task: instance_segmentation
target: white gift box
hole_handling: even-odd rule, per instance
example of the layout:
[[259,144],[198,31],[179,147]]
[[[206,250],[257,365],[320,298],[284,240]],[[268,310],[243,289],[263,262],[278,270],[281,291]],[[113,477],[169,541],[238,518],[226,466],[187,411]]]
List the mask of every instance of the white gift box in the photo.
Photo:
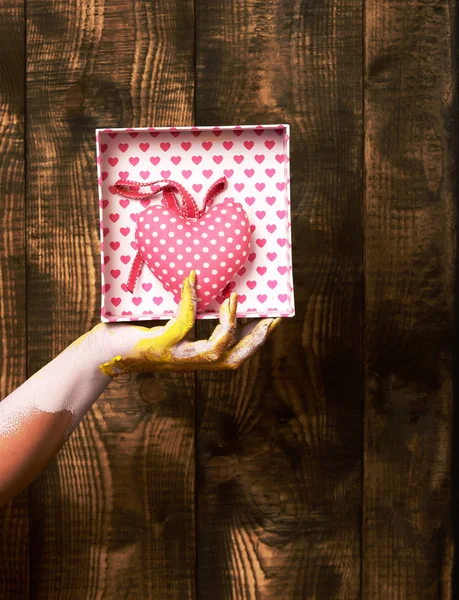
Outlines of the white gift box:
[[[137,200],[121,197],[112,186],[120,179],[142,182],[150,182],[168,179],[178,182],[192,194],[199,207],[211,184],[224,175],[227,179],[227,188],[214,198],[213,205],[234,199],[244,207],[252,227],[250,252],[246,263],[231,280],[238,297],[237,317],[289,317],[295,315],[292,265],[289,151],[289,124],[284,124],[205,127],[164,127],[96,129],[96,143],[101,247],[101,320],[105,322],[168,319],[176,313],[177,305],[173,297],[144,264],[133,295],[127,290],[127,280],[137,250],[135,231],[138,214],[150,205],[162,202],[161,192],[150,199]],[[197,319],[218,317],[222,297],[217,297],[204,311],[196,315]]]

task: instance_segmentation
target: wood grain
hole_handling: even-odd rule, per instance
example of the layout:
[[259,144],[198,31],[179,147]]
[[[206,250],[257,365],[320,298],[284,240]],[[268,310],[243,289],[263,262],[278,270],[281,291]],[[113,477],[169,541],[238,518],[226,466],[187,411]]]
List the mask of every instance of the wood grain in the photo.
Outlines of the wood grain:
[[[0,382],[0,399],[5,398],[26,379],[27,358],[26,345],[26,273],[25,212],[25,183],[24,114],[24,4],[16,0],[6,0],[2,5],[2,17],[0,21],[0,37],[2,41],[0,49],[0,219],[0,301],[1,305],[0,332],[0,356],[2,367]],[[29,539],[27,490],[0,511],[0,597],[5,600],[27,597],[29,586],[29,560],[28,545]]]
[[[96,127],[192,124],[193,70],[193,2],[108,2],[76,2],[28,0],[27,138],[28,142],[28,251],[31,271],[28,284],[29,372],[35,372],[100,319],[100,253],[94,131]],[[111,384],[50,467],[31,489],[31,589],[34,598],[194,598],[194,377],[190,376],[123,376]]]
[[455,207],[452,194],[452,115],[451,44],[454,9],[454,2],[395,2],[368,0],[365,14],[365,158],[366,169],[365,234],[366,309],[365,358],[366,393],[363,559],[363,598],[452,598],[451,577],[453,550],[451,535],[450,473],[452,390],[452,338],[455,243]]
[[[197,375],[198,547],[197,589],[199,599],[244,599],[360,598],[360,551],[362,406],[363,402],[361,356],[362,320],[362,7],[360,1],[334,2],[206,2],[198,0],[196,13],[197,51],[196,125],[291,123],[291,151],[294,272],[296,317],[285,319],[264,348],[238,371],[231,374],[206,373]],[[200,338],[210,331],[211,323],[199,324]]]

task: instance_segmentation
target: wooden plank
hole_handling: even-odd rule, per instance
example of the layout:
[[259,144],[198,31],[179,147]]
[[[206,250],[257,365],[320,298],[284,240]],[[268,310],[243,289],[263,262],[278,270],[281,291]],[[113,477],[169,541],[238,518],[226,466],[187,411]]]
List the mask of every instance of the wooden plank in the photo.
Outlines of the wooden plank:
[[[0,117],[0,289],[1,315],[0,324],[1,354],[0,399],[5,398],[26,379],[27,369],[26,334],[26,267],[25,216],[24,99],[24,5],[17,0],[6,0],[2,5],[2,17],[0,21],[0,35],[2,42],[0,53],[0,103],[2,107]],[[0,598],[5,599],[27,597],[29,586],[28,523],[28,509],[27,490],[0,510]]]
[[[320,2],[207,2],[197,0],[197,58],[196,125],[291,123],[293,240],[296,317],[285,319],[264,348],[236,373],[203,373],[197,375],[198,543],[198,598],[230,599],[360,598],[360,556],[362,392],[361,346],[362,330],[362,15],[360,0]],[[199,323],[199,337],[204,337],[215,323]]]
[[[28,6],[28,233],[30,268],[28,295],[30,369],[33,373],[100,320],[100,258],[94,128],[106,127],[192,124],[193,71],[193,3],[189,0],[175,8],[165,1],[141,3],[81,1],[77,2],[30,0]],[[31,590],[34,598],[194,598],[194,376],[125,376],[113,381],[53,463],[31,489]]]
[[365,3],[365,124],[366,189],[365,208],[365,238],[366,306],[365,363],[366,391],[363,562],[363,598],[452,598],[451,575],[453,555],[451,528],[450,472],[452,397],[452,341],[455,240],[455,209],[452,192],[452,101],[451,44],[455,4],[451,1],[397,2],[370,0]]

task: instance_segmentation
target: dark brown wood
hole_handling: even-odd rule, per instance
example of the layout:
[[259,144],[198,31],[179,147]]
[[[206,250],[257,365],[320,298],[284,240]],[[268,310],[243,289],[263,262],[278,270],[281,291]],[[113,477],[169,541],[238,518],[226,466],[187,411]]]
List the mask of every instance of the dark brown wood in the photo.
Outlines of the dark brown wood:
[[[192,124],[193,74],[193,3],[187,0],[175,6],[165,0],[153,3],[102,2],[28,1],[27,139],[28,143],[28,252],[30,265],[28,286],[29,352],[30,373],[34,372],[100,320],[100,255],[95,150],[95,127]],[[34,598],[194,598],[194,376],[123,376],[112,383],[53,463],[31,488],[31,590]]]
[[[26,379],[27,371],[26,332],[26,257],[25,226],[24,87],[24,4],[16,0],[6,0],[2,5],[0,24],[0,106],[0,270],[0,298],[1,304],[0,327],[0,354],[2,373],[0,380],[0,399],[5,398]],[[0,510],[0,597],[5,600],[27,597],[29,586],[29,561],[28,492],[26,491]]]
[[363,598],[402,598],[452,598],[451,579],[453,544],[451,537],[450,471],[452,396],[452,337],[455,246],[455,208],[452,195],[452,107],[451,46],[455,2],[395,2],[370,0],[365,3],[365,154],[366,158],[365,237],[366,306],[365,361],[366,386],[363,556]]
[[[362,9],[361,0],[342,2],[208,2],[197,0],[197,57],[196,124],[291,123],[291,149],[294,273],[297,317],[284,320],[267,345],[237,372],[229,374],[203,373],[197,375],[198,439],[198,598],[242,599],[360,598],[360,553],[362,405],[363,401],[361,360],[362,314]],[[211,323],[199,324],[200,338],[212,327]]]

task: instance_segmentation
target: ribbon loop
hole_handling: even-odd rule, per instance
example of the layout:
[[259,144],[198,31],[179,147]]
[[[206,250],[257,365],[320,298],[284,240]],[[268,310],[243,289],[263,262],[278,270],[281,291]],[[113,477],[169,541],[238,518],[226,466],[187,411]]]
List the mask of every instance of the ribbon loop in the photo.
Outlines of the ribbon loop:
[[[226,177],[223,176],[211,185],[205,196],[202,208],[199,209],[192,195],[179,183],[171,180],[159,180],[152,182],[139,182],[120,179],[114,184],[114,188],[119,194],[132,199],[143,199],[150,198],[157,194],[159,191],[163,191],[163,196],[166,202],[167,207],[185,218],[200,218],[212,203],[216,195],[225,189],[227,182]],[[159,186],[149,192],[140,192],[140,187],[151,187],[159,184]],[[176,193],[181,197],[181,203],[179,203]]]

